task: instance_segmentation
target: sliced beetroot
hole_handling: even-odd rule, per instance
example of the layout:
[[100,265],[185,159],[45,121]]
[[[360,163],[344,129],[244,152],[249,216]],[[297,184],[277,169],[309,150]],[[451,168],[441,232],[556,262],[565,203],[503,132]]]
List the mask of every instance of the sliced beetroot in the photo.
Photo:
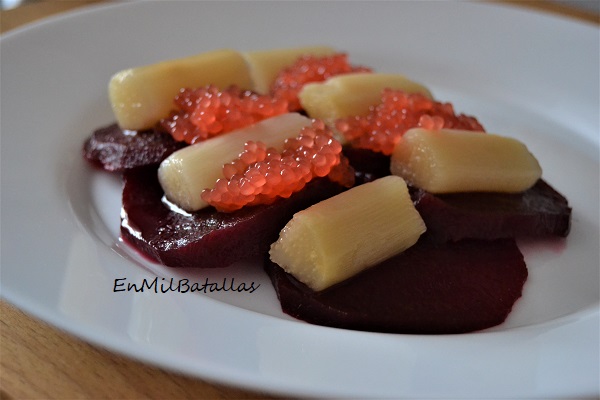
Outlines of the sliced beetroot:
[[344,145],[342,151],[355,171],[356,184],[365,183],[385,176],[390,175],[390,156],[387,156],[381,153],[366,149],[359,148],[348,145]]
[[566,237],[570,231],[571,210],[566,199],[543,180],[539,180],[532,188],[522,193],[515,194],[493,193],[465,193],[436,195],[420,190],[415,190],[412,194],[415,205],[427,225],[427,235],[438,241],[457,241],[465,238],[492,239],[512,237],[532,237],[557,236]]
[[339,328],[379,332],[415,334],[451,334],[471,332],[492,327],[503,323],[520,295],[528,274],[522,254],[512,239],[492,241],[463,241],[455,243],[435,244],[427,240],[421,240],[407,251],[337,285],[320,292],[315,292],[286,273],[277,265],[267,260],[265,267],[274,285],[283,311],[294,317],[314,324]]
[[281,199],[272,204],[247,207],[232,213],[217,212],[212,206],[190,214],[172,210],[163,201],[163,191],[158,181],[156,167],[143,167],[124,171],[123,209],[121,231],[123,239],[131,244],[149,257],[167,266],[210,268],[226,267],[235,262],[256,257],[262,257],[277,238],[281,229],[291,218],[294,213],[340,192],[344,189],[325,178],[318,179],[310,183],[301,191],[294,194],[289,199]]
[[118,172],[137,167],[159,163],[175,151],[183,147],[185,143],[176,142],[169,134],[155,130],[125,132],[115,123],[96,130],[84,143],[83,152],[84,158],[96,167],[113,172]]
[[[435,195],[417,188],[411,188],[411,195],[417,209],[426,223],[428,230],[427,235],[440,242],[461,240],[466,238],[491,240],[502,238],[559,236],[566,237],[570,231],[571,209],[566,198],[543,180],[539,180],[532,188],[522,193],[515,194],[495,193],[464,193]],[[367,149],[360,149],[346,145],[343,150],[355,172],[357,183],[364,183],[390,174],[390,157]]]

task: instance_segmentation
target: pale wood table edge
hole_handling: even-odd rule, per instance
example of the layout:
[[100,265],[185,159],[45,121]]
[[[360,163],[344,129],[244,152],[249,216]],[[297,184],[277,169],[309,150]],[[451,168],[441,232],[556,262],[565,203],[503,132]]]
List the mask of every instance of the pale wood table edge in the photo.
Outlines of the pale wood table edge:
[[515,6],[543,13],[567,18],[576,21],[599,25],[600,23],[600,14],[577,8],[568,6],[561,3],[554,3],[543,0],[488,0],[488,2]]
[[[266,399],[266,395],[213,384],[162,370],[98,348],[29,316],[15,307],[2,300],[0,304],[0,399],[77,398],[111,398],[186,399],[190,398],[203,399]],[[25,5],[15,10],[1,11],[0,32],[4,33],[23,25],[52,15],[68,11],[102,1],[96,0],[82,1],[47,1]],[[501,2],[568,17],[589,23],[600,24],[600,15],[541,1],[512,0]]]
[[275,397],[268,395],[221,385],[186,376],[151,366],[87,343],[73,336],[34,318],[3,300],[0,304],[0,399],[247,399],[270,399]]

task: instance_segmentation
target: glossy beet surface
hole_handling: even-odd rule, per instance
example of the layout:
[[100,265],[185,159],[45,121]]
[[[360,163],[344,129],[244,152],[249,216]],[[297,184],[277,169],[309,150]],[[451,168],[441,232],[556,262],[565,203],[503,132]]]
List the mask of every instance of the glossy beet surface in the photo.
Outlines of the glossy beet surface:
[[[428,227],[428,231],[417,244],[402,254],[329,289],[316,294],[267,259],[265,267],[274,284],[284,312],[311,323],[342,328],[382,332],[440,334],[471,332],[495,326],[503,322],[520,296],[528,274],[523,258],[513,239],[492,239],[525,235],[544,236],[548,234],[566,236],[569,230],[570,212],[566,199],[541,180],[534,188],[520,195],[490,194],[435,195],[413,188],[411,194]],[[147,131],[129,135],[112,125],[96,131],[84,146],[84,156],[91,163],[109,171],[123,171],[124,184],[121,232],[124,239],[144,254],[165,266],[212,268],[225,267],[235,262],[265,256],[281,230],[294,213],[342,191],[340,186],[325,179],[316,180],[290,198],[265,206],[247,207],[232,213],[221,213],[210,207],[191,214],[177,211],[163,201],[164,194],[157,178],[157,163],[184,145],[173,141],[171,137],[158,131]],[[344,152],[355,169],[358,185],[389,174],[389,157],[366,150],[345,148]]]
[[383,154],[366,149],[356,148],[349,145],[344,145],[342,151],[349,161],[350,165],[355,169],[355,175],[357,184],[364,183],[389,175],[390,175],[390,157]]
[[97,129],[84,144],[83,153],[85,159],[95,166],[108,171],[116,172],[146,165],[158,164],[172,153],[183,147],[185,143],[176,142],[169,134],[153,130],[134,132],[123,132],[116,123]]
[[438,241],[456,241],[466,238],[472,238],[493,240],[498,238],[521,237],[567,236],[570,230],[571,210],[566,199],[543,180],[539,180],[532,188],[522,193],[515,194],[495,193],[468,193],[436,195],[420,190],[415,190],[412,194],[415,205],[429,229],[426,234]]
[[284,312],[296,318],[315,324],[348,329],[394,333],[439,334],[465,333],[489,328],[504,322],[515,302],[521,295],[528,273],[521,253],[512,239],[492,241],[463,241],[455,243],[437,244],[422,239],[414,246],[403,253],[375,267],[321,292],[314,292],[267,259],[265,267],[275,287]]
[[232,213],[221,213],[211,207],[189,214],[172,210],[162,201],[163,192],[157,178],[157,170],[155,166],[151,166],[124,171],[123,206],[121,232],[123,238],[149,257],[167,266],[176,267],[193,267],[210,268],[225,267],[235,262],[264,255],[278,236],[281,229],[291,218],[294,213],[342,191],[342,187],[325,179],[319,179],[310,183],[301,191],[286,199],[281,199],[270,205],[247,207]]

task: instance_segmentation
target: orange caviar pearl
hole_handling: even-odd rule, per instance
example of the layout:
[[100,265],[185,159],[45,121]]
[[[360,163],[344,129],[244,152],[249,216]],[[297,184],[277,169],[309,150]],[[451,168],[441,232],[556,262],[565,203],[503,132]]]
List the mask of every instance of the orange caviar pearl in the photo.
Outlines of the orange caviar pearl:
[[203,88],[193,89],[182,89],[174,101],[178,110],[173,112],[170,117],[161,121],[161,126],[178,141],[184,141],[190,144],[244,127],[270,117],[285,113],[288,109],[287,101],[257,94],[249,91],[243,91],[234,86],[222,91],[212,84]]
[[353,146],[368,149],[388,155],[392,153],[395,145],[406,131],[411,128],[420,127],[427,129],[460,129],[476,131],[484,131],[483,126],[473,117],[461,114],[456,115],[451,104],[438,102],[432,100],[419,93],[409,94],[399,90],[384,89],[382,96],[382,102],[376,106],[371,108],[368,115],[346,118],[336,121],[336,127]]
[[310,127],[304,127],[296,138],[287,139],[281,153],[259,141],[246,143],[242,152],[237,159],[223,166],[223,178],[217,181],[214,188],[203,190],[202,199],[221,211],[229,212],[237,210],[247,205],[270,204],[278,198],[288,198],[294,193],[303,189],[306,184],[316,177],[328,176],[332,180],[348,187],[354,185],[354,173],[347,159],[341,154],[342,146],[333,136],[332,131],[319,121],[315,121]]
[[271,93],[275,98],[287,100],[289,111],[296,111],[302,109],[298,99],[298,95],[304,84],[312,82],[318,82],[323,81],[333,76],[353,72],[371,72],[370,68],[349,65],[346,54],[334,54],[334,55],[322,57],[310,56],[305,56],[301,57],[291,66],[282,70],[278,75],[271,87]]

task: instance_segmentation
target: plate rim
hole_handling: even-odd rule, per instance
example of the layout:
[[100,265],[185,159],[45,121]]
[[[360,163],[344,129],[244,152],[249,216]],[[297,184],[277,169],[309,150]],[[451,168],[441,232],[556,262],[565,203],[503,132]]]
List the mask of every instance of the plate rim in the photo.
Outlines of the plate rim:
[[[100,334],[96,337],[90,337],[89,332],[85,335],[82,334],[84,330],[71,326],[60,319],[57,315],[53,314],[49,319],[47,315],[42,315],[33,305],[24,298],[19,299],[19,295],[2,285],[2,289],[0,292],[0,297],[13,304],[27,313],[58,328],[74,334],[81,339],[91,342],[98,346],[126,355],[131,356],[132,352],[124,352],[125,344],[123,341],[123,348],[116,349],[113,347],[107,347],[106,344],[101,343]],[[75,18],[83,14],[92,13],[99,9],[105,9],[124,6],[118,2],[117,4],[105,4],[93,5],[80,10],[76,10],[63,14],[50,17],[39,22],[34,22],[23,27],[14,29],[2,35],[2,42],[19,35],[23,32],[28,32],[34,29],[40,29],[46,24],[50,24],[59,23],[66,18]],[[580,311],[574,314],[558,318],[558,324],[564,319],[573,319],[570,317],[585,318],[591,317],[597,319],[598,309],[598,304]],[[253,386],[254,382],[248,381],[246,384],[242,383],[242,387],[254,390],[265,391],[265,386]],[[166,367],[163,362],[158,364],[149,359],[145,359],[141,353],[135,357],[146,362],[163,367]],[[225,381],[219,379],[219,377],[208,377],[207,379],[226,384],[232,384],[225,377]],[[190,371],[181,370],[167,366],[168,369],[174,370],[190,376]],[[500,334],[496,332],[481,332],[474,335],[480,335],[485,334],[489,335]],[[278,390],[273,393],[286,394],[290,394],[285,388],[281,388],[283,391]],[[556,321],[548,321],[537,325],[553,324]],[[264,317],[282,320],[270,316],[257,313]],[[295,321],[284,321],[284,324],[293,323],[298,323]],[[318,329],[336,329],[332,328],[318,327]],[[517,330],[521,330],[520,326],[512,329]],[[525,331],[530,327],[523,327]],[[206,374],[201,376],[206,379]],[[199,375],[192,374],[194,377]]]

